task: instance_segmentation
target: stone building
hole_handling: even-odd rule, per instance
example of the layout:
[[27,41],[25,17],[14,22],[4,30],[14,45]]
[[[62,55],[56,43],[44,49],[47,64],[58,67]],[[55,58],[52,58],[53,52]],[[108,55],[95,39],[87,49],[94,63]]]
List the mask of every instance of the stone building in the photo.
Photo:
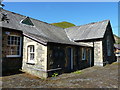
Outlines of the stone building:
[[24,72],[26,72],[39,77],[42,78],[46,78],[56,72],[57,73],[71,72],[72,71],[81,69],[89,67],[96,65],[104,65],[108,62],[112,63],[114,60],[114,55],[113,51],[112,53],[114,40],[111,26],[110,25],[110,21],[108,20],[103,21],[95,23],[87,24],[88,25],[78,26],[74,27],[65,29],[58,27],[52,25],[32,18],[28,17],[12,12],[2,9],[1,8],[0,15],[0,27],[3,29],[0,29],[0,35],[3,37],[0,37],[2,50],[1,49],[2,57],[1,61],[2,63],[2,71],[14,70],[18,70],[20,69]]
[[87,24],[85,25],[72,27],[65,29],[68,37],[71,39],[69,40],[79,43],[86,43],[93,46],[94,50],[94,65],[103,66],[109,63],[113,63],[111,62],[115,61],[114,48],[114,44],[115,42],[112,30],[111,25],[109,20],[104,20],[104,21],[93,23]]

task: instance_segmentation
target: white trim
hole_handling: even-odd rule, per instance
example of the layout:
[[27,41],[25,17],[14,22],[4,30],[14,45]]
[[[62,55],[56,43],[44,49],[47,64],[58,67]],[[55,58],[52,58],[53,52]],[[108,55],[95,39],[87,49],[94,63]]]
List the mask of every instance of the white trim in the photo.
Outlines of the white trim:
[[19,54],[21,58],[21,54],[22,44],[22,37],[20,37],[20,46],[19,51],[20,49]]
[[[82,48],[82,60],[86,60],[86,48]],[[83,56],[83,53],[84,53],[84,56]],[[84,57],[84,58],[83,58]]]
[[26,67],[25,65],[25,68],[27,68],[39,71],[45,72],[56,71],[62,69],[62,68],[51,69],[49,70],[45,70],[37,68]]
[[6,57],[21,57],[21,55],[6,55]]
[[33,60],[28,60],[27,63],[35,64],[35,61]]
[[[21,50],[22,46],[21,48],[22,44],[22,37],[20,36],[14,35],[10,35],[8,36],[13,36],[20,37],[20,41],[19,50],[19,55],[6,55],[6,57],[21,57]],[[11,46],[13,45],[8,45]],[[7,44],[8,44],[8,43],[7,42]]]
[[[35,45],[28,45],[27,48],[27,60],[28,58],[27,63],[35,63],[35,53],[36,49],[35,51]],[[34,58],[32,60],[30,59],[31,55],[31,53],[34,54]],[[34,50],[34,52],[30,52],[30,50],[31,46]]]
[[63,68],[55,68],[57,69],[53,69],[47,70],[47,72],[52,71],[59,70]]
[[89,55],[89,62],[91,68],[92,55],[92,50],[90,48],[88,53]]

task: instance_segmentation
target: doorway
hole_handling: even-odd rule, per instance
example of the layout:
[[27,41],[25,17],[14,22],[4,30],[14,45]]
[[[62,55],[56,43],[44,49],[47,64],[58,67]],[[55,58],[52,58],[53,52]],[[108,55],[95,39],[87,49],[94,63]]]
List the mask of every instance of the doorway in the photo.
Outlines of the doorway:
[[69,71],[73,70],[73,49],[72,48],[68,48],[67,50],[68,56],[67,54],[68,60],[68,66],[67,66]]
[[90,49],[88,49],[88,63],[91,68],[92,65],[92,50]]

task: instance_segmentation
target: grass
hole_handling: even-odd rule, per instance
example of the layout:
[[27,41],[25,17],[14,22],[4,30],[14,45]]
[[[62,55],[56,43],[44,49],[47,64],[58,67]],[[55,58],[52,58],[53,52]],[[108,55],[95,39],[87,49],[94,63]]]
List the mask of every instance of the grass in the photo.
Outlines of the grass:
[[120,65],[120,62],[114,62],[113,65]]
[[79,70],[72,73],[76,74],[80,74],[83,73]]
[[75,26],[74,24],[67,22],[61,22],[57,23],[52,23],[52,25],[63,28],[67,28]]
[[58,73],[55,73],[51,76],[54,77],[58,76]]

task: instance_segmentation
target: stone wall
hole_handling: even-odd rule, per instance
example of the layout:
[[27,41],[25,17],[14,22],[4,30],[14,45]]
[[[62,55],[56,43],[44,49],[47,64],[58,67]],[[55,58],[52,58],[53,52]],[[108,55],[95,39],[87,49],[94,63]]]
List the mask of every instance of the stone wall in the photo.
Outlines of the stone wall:
[[0,26],[0,76],[3,76],[1,75],[2,73],[2,62],[1,64],[2,58],[2,28]]
[[[109,24],[106,31],[103,41],[103,56],[104,54],[103,61],[104,65],[109,64],[107,63],[111,63],[115,61],[116,61],[114,51],[114,41],[112,35],[113,37],[112,33],[113,35],[112,30],[110,26],[110,24]],[[108,49],[107,44],[107,39],[109,39],[110,43],[110,49],[111,55],[109,57],[108,55],[107,52],[108,54],[107,50],[108,52],[107,47]],[[107,38],[108,37],[110,38]]]
[[0,26],[0,61],[2,58],[2,28]]
[[[60,73],[63,72],[70,71],[70,72],[75,70],[82,69],[88,67],[89,67],[88,58],[88,52],[87,52],[86,53],[86,60],[83,61],[81,57],[81,48],[86,48],[86,52],[87,51],[89,50],[87,49],[91,49],[92,51],[92,48],[88,47],[84,47],[78,46],[68,45],[52,43],[48,43],[47,46],[45,46],[31,39],[24,36],[24,38],[23,43],[24,41],[23,48],[23,64],[22,69],[23,71],[31,74],[41,78],[47,78],[47,77],[52,75],[56,72]],[[29,63],[28,60],[28,46],[30,45],[34,45],[35,47],[35,63],[33,64],[34,63]],[[69,58],[70,58],[68,54],[69,53],[71,52],[68,52],[68,48],[71,48],[73,51],[73,69],[70,68],[71,63]]]
[[21,37],[22,39],[22,32],[16,30],[4,28],[2,28],[2,32],[3,30],[2,35],[2,71],[17,70],[21,69],[22,65],[22,56],[18,57],[7,57],[9,48],[8,45],[8,36],[11,35],[16,35]]
[[[89,54],[88,51],[89,48],[92,52],[92,48],[88,47],[74,46],[70,45],[58,44],[57,44],[52,43],[48,44],[48,62],[47,60],[48,64],[48,71],[52,71],[48,73],[50,74],[48,75],[52,75],[54,72],[58,72],[60,71],[65,72],[69,72],[77,70],[82,69],[89,67],[90,67],[90,65],[88,59]],[[85,48],[86,50],[86,60],[82,60],[82,48]],[[72,54],[73,61],[71,62],[70,63],[71,59],[69,58],[71,58],[69,49],[71,48],[73,52],[72,51],[73,56]],[[91,56],[91,60],[93,63],[93,56]],[[71,63],[73,63],[73,67],[71,70]]]
[[[23,48],[23,63],[22,70],[26,72],[41,78],[47,78],[47,46],[45,46],[33,40],[26,37],[24,37],[23,43],[24,41]],[[35,55],[34,64],[28,63],[28,51],[27,50],[29,45],[34,45],[35,49]]]
[[103,66],[103,50],[102,41],[95,41],[94,44],[94,65],[101,66]]
[[92,57],[94,57],[94,61],[93,65],[99,66],[103,66],[103,53],[102,44],[102,40],[93,40],[91,41],[90,41],[86,42],[88,41],[84,42],[79,42],[77,43],[81,43],[89,45],[93,47],[94,51],[92,52],[94,56]]

